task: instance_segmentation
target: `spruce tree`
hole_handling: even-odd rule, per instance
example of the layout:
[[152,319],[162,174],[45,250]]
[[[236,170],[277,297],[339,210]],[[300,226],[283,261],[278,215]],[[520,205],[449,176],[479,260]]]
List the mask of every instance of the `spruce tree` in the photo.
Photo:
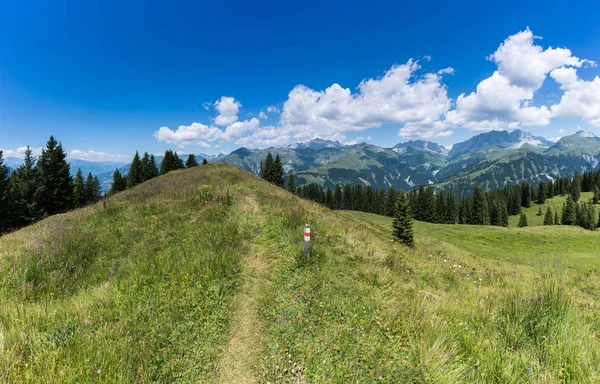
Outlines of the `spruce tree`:
[[4,232],[9,229],[10,225],[11,210],[10,189],[9,171],[7,166],[4,165],[3,155],[3,151],[0,150],[0,233]]
[[352,187],[347,182],[344,186],[343,191],[343,209],[347,210],[351,210],[352,208]]
[[121,172],[117,168],[113,174],[113,181],[110,189],[110,193],[112,194],[120,192],[126,189],[127,178],[122,176]]
[[150,155],[150,162],[148,166],[147,173],[149,179],[155,178],[159,175],[159,171],[156,162],[154,155]]
[[283,188],[284,186],[284,173],[282,163],[279,154],[277,154],[274,160],[272,170],[272,178],[271,182],[276,185]]
[[537,203],[540,204],[544,204],[546,199],[546,194],[547,194],[546,190],[545,185],[542,180],[539,183],[538,196]]
[[89,172],[86,179],[85,184],[85,200],[86,204],[91,204],[95,203],[99,201],[101,197],[101,188],[97,177],[94,177],[91,172]]
[[175,169],[173,152],[171,150],[167,150],[164,156],[160,166],[160,174],[163,175]]
[[527,217],[525,213],[521,213],[519,223],[518,222],[518,227],[524,227],[528,226]]
[[537,216],[542,216],[543,212],[542,211],[542,207],[540,206],[538,210]]
[[291,170],[288,172],[287,185],[287,190],[291,193],[295,194],[296,193],[296,189],[294,176],[292,171]]
[[178,156],[177,152],[174,152],[173,157],[173,170],[184,169],[185,167],[183,160]]
[[86,198],[86,190],[85,183],[81,169],[79,168],[77,172],[74,180],[73,197],[73,203],[74,207],[81,207],[85,205],[87,201]]
[[559,214],[558,215],[558,210],[556,210],[554,216],[554,225],[560,225]]
[[531,193],[529,184],[525,183],[521,184],[521,203],[522,207],[529,208],[531,205]]
[[207,165],[208,163],[207,159],[205,157],[202,162],[202,165]]
[[451,192],[448,192],[446,198],[446,204],[445,223],[448,224],[455,224],[457,221],[458,212],[458,208],[456,200],[454,196]]
[[387,215],[391,217],[393,217],[395,212],[396,200],[397,193],[395,188],[391,187],[388,191],[387,196]]
[[66,160],[66,154],[61,144],[52,136],[51,136],[42,152],[35,167],[38,181],[37,183],[38,187],[34,195],[34,200],[40,215],[43,216],[65,212],[72,207],[73,182],[70,172],[70,168],[69,164]]
[[576,211],[575,204],[572,199],[570,195],[567,198],[566,202],[563,207],[562,213],[561,224],[564,225],[575,225],[576,223]]
[[474,191],[473,200],[473,220],[472,224],[479,225],[489,225],[489,214],[487,201],[483,192],[481,188],[477,186]]
[[593,201],[593,204],[599,204],[600,202],[600,190],[597,184],[596,186],[595,184],[594,189],[594,193],[592,201]]
[[341,209],[342,207],[342,192],[341,188],[339,184],[336,184],[335,189],[333,193],[333,209]]
[[396,205],[393,223],[394,235],[395,240],[410,247],[414,247],[414,242],[412,226],[412,217],[410,203],[403,191],[400,191],[396,197]]
[[[16,218],[16,224],[19,226],[27,225],[33,223],[36,218],[36,210],[34,196],[37,189],[37,177],[35,167],[35,158],[32,154],[31,148],[27,146],[25,153],[24,163],[16,169],[11,178],[11,195],[14,200],[14,214]],[[0,173],[3,171],[0,168]]]
[[573,179],[571,184],[570,195],[572,199],[574,202],[578,202],[580,197],[581,191],[581,181],[580,177],[578,173],[576,173],[574,178]]
[[131,164],[127,179],[127,188],[131,188],[143,182],[144,180],[145,169],[144,168],[138,152],[137,150]]
[[141,160],[142,166],[142,173],[141,182],[147,181],[151,178],[150,175],[150,158],[149,153],[145,152]]
[[272,182],[273,178],[272,176],[273,174],[273,166],[274,160],[272,155],[270,151],[266,157],[265,161],[264,162],[264,166],[261,170],[261,177],[267,181]]
[[508,227],[509,223],[509,217],[507,205],[504,201],[500,201],[500,225],[504,227]]
[[379,196],[378,201],[379,205],[378,212],[376,212],[380,215],[387,215],[387,199],[385,190],[382,187],[379,191]]
[[189,154],[187,159],[185,165],[186,168],[190,168],[193,167],[198,166],[198,163],[194,154]]
[[551,210],[551,209],[548,205],[544,219],[544,225],[553,225],[553,216]]

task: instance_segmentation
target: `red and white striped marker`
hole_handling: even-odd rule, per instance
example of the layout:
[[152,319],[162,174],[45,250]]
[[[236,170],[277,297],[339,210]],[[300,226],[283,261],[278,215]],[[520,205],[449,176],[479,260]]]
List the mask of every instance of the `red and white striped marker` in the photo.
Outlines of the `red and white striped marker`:
[[306,241],[310,241],[310,228],[308,224],[306,224],[304,231],[304,240]]

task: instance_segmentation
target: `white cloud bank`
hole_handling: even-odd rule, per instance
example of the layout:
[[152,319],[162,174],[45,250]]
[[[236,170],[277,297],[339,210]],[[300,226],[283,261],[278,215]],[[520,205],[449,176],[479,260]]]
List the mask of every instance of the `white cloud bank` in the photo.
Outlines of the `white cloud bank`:
[[[238,121],[241,103],[232,97],[223,97],[211,105],[218,112],[213,125],[195,123],[172,130],[168,127],[161,127],[154,135],[157,140],[178,146],[197,145],[205,147],[217,142],[230,142],[249,147],[275,146],[319,137],[325,139],[345,141],[346,134],[387,125],[399,125],[399,136],[406,137],[434,138],[452,135],[454,128],[464,128],[474,131],[548,125],[554,116],[580,117],[595,126],[600,126],[600,77],[590,81],[581,80],[576,73],[579,68],[596,65],[592,61],[576,57],[566,48],[544,48],[536,43],[540,38],[535,36],[531,30],[527,29],[507,38],[487,59],[496,64],[496,69],[490,76],[479,83],[473,92],[459,95],[455,101],[449,98],[442,76],[455,74],[451,66],[434,72],[422,73],[419,63],[411,59],[404,64],[394,65],[380,77],[362,80],[355,91],[335,83],[323,90],[315,90],[303,85],[297,85],[290,92],[281,109],[272,105],[266,108],[267,113],[280,114],[278,124],[261,126],[260,120],[268,117],[262,110],[258,118]],[[535,95],[542,87],[548,76],[558,83],[563,93],[559,104],[536,106],[533,101]]]
[[[132,156],[116,154],[110,154],[103,152],[91,150],[86,151],[75,149],[67,153],[67,159],[77,159],[97,162],[102,161],[128,162]],[[3,158],[14,157],[21,159],[24,157],[27,147],[21,147],[14,149],[0,149],[3,153]],[[31,148],[33,156],[39,157],[42,154],[43,146],[38,148]]]

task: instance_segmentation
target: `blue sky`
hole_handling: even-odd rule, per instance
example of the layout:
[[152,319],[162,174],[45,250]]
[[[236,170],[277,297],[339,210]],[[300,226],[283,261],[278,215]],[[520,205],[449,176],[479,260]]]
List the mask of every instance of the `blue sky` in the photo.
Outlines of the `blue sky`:
[[600,3],[524,2],[414,2],[406,5],[399,2],[180,2],[176,5],[151,1],[75,1],[5,2],[0,6],[0,147],[10,154],[23,146],[41,147],[53,133],[75,157],[117,160],[129,156],[136,150],[158,153],[172,147],[181,152],[226,153],[240,146],[261,147],[308,139],[317,136],[348,142],[358,139],[386,147],[411,138],[424,138],[448,145],[486,130],[521,128],[552,139],[573,132],[579,127],[600,134],[600,79],[593,81],[599,75],[600,45]]

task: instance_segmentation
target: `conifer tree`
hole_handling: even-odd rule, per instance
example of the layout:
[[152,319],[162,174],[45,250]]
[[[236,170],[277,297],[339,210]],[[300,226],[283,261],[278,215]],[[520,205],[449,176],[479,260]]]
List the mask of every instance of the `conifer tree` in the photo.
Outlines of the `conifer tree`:
[[154,155],[150,155],[150,161],[148,167],[146,171],[147,173],[148,179],[151,179],[156,177],[159,175],[159,171],[157,167],[156,161]]
[[341,209],[342,205],[342,192],[341,188],[339,184],[336,184],[335,189],[333,195],[333,209]]
[[564,225],[575,225],[576,223],[576,210],[575,205],[570,195],[567,198],[566,202],[563,207],[562,213],[561,224]]
[[571,183],[570,195],[572,199],[574,202],[578,202],[580,197],[581,191],[581,182],[580,177],[578,173],[576,173]]
[[507,206],[508,205],[501,201],[500,206],[500,225],[504,227],[508,227],[509,223],[509,218]]
[[185,165],[186,168],[190,168],[193,167],[198,166],[198,163],[194,154],[189,154],[187,159]]
[[[593,198],[592,200],[593,204],[599,204],[600,202],[600,190],[598,185],[595,185],[594,188],[594,193]],[[599,173],[600,175],[600,172]]]
[[558,210],[556,210],[554,216],[554,225],[560,225],[559,215],[558,214]]
[[531,193],[529,184],[525,183],[521,184],[521,203],[522,207],[529,208],[531,205]]
[[141,159],[142,167],[141,166],[142,170],[141,182],[147,181],[151,178],[150,175],[150,157],[148,153],[149,152],[144,152],[144,154]]
[[145,170],[137,150],[132,161],[129,172],[127,178],[127,188],[131,188],[143,182],[144,180]]
[[81,207],[85,205],[87,201],[86,198],[86,190],[85,183],[81,169],[79,168],[77,172],[74,180],[73,197],[73,203],[74,207]]
[[395,188],[391,187],[388,191],[387,196],[387,215],[391,217],[393,217],[395,212],[396,200],[397,193]]
[[457,220],[458,212],[458,208],[456,200],[454,196],[451,192],[448,192],[448,193],[446,197],[446,206],[445,223],[448,224],[455,224]]
[[537,216],[542,216],[543,212],[542,211],[542,207],[540,206],[538,210]]
[[69,164],[66,160],[66,154],[61,144],[52,136],[51,136],[42,152],[35,167],[38,181],[38,187],[34,195],[34,200],[41,216],[50,215],[67,211],[72,207],[73,181],[70,172],[70,168]]
[[543,181],[540,181],[539,183],[538,196],[537,203],[540,204],[544,204],[546,199],[546,190],[545,185]]
[[3,155],[3,151],[0,150],[0,233],[1,233],[9,229],[10,225],[11,202],[9,192],[10,194],[10,187],[9,172],[8,167],[4,165]]
[[551,209],[548,205],[544,219],[544,225],[553,225],[553,216],[551,210]]
[[386,194],[385,189],[381,188],[379,191],[378,200],[379,205],[378,212],[376,212],[380,215],[387,215],[387,198]]
[[173,157],[173,166],[174,168],[172,170],[184,169],[185,167],[183,160],[178,156],[177,152],[174,152]]
[[202,162],[202,165],[207,165],[208,163],[207,159],[205,157]]
[[435,204],[435,222],[438,223],[444,223],[446,214],[446,200],[442,192],[440,192],[436,195]]
[[483,192],[481,188],[477,186],[474,191],[473,200],[473,220],[472,224],[479,225],[489,225],[489,214],[487,201]]
[[273,169],[274,160],[272,155],[270,151],[266,157],[265,161],[264,162],[264,166],[261,170],[261,177],[267,181],[271,182],[272,179]]
[[343,193],[343,209],[350,210],[352,209],[352,187],[347,182],[344,186]]
[[400,191],[396,197],[396,205],[393,223],[394,237],[397,241],[410,247],[414,247],[414,242],[412,226],[412,217],[410,203],[403,191]]
[[296,189],[294,176],[292,171],[290,170],[288,173],[287,186],[287,190],[291,193],[295,194],[296,193]]
[[[33,223],[36,218],[36,210],[34,196],[37,189],[37,179],[35,167],[35,158],[32,154],[31,148],[28,145],[25,151],[24,163],[16,169],[11,178],[11,196],[14,201],[14,214],[16,218],[16,224],[19,226],[27,225]],[[3,171],[0,168],[0,173]]]
[[282,163],[279,154],[277,154],[274,160],[272,170],[272,178],[270,181],[274,184],[278,186],[283,188],[284,186],[284,173]]
[[91,204],[95,203],[99,201],[101,197],[101,187],[98,178],[93,176],[91,172],[89,172],[86,179],[85,184],[85,204]]
[[518,227],[524,227],[528,226],[527,217],[525,213],[521,213],[519,223],[518,222]]
[[113,174],[113,181],[110,189],[110,193],[112,194],[120,192],[126,189],[127,178],[122,176],[121,172],[117,168]]

